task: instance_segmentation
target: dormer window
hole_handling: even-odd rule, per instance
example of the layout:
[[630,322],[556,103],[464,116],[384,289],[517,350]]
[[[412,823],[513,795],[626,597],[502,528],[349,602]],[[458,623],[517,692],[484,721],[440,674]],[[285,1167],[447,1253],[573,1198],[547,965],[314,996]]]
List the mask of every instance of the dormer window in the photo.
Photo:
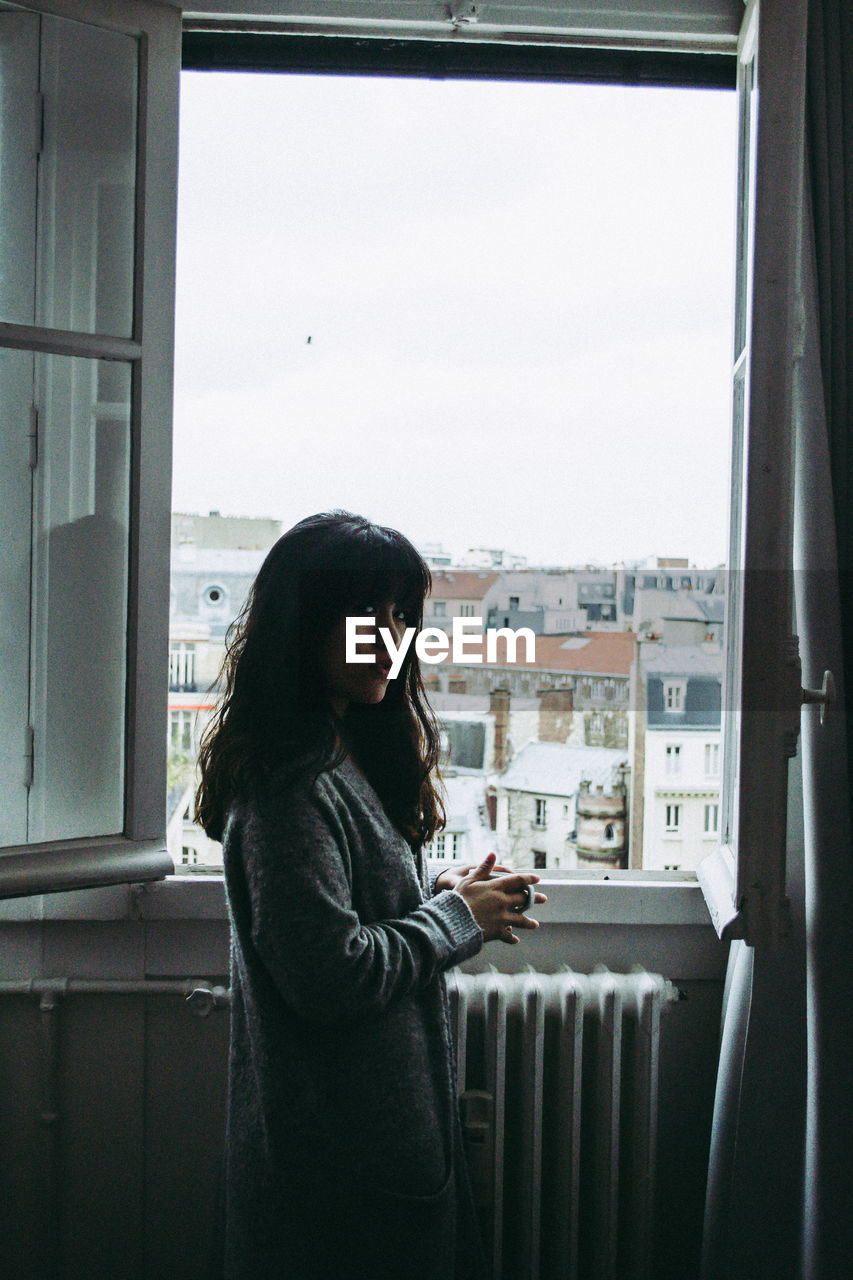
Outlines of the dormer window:
[[686,694],[686,681],[664,681],[664,708],[667,713],[681,713],[685,710]]

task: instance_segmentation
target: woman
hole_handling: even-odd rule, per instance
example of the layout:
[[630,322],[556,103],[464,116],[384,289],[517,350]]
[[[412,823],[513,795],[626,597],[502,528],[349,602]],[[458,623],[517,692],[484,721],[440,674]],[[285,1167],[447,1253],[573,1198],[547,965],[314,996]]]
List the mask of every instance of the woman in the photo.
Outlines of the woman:
[[[437,729],[425,699],[413,644],[396,680],[378,628],[387,627],[398,642],[406,626],[419,626],[430,577],[426,565],[403,535],[344,512],[308,517],[284,535],[268,553],[229,641],[224,669],[224,696],[202,744],[197,816],[210,836],[223,841],[226,885],[232,924],[232,1021],[226,1154],[225,1276],[235,1279],[477,1280],[485,1274],[464,1162],[456,1104],[443,972],[494,939],[517,942],[513,929],[537,927],[521,913],[533,874],[492,878],[493,854],[478,867],[443,871],[427,885],[420,852],[444,820],[433,777],[439,754]],[[358,644],[370,663],[346,663],[346,617],[376,615],[376,644]]]

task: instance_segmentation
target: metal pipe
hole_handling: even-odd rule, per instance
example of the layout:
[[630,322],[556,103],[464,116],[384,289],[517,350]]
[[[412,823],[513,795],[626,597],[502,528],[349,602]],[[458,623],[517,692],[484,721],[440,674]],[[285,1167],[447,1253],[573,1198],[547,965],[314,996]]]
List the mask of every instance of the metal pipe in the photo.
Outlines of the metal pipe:
[[53,980],[39,993],[40,999],[40,1034],[43,1062],[40,1123],[45,1127],[46,1150],[46,1200],[48,1208],[44,1241],[45,1254],[43,1259],[46,1277],[51,1280],[61,1275],[61,1192],[60,1101],[59,1009],[64,985],[62,980]]
[[39,978],[0,981],[0,995],[20,995],[57,1000],[70,995],[89,995],[182,996],[187,1002],[191,1011],[200,1016],[207,1016],[212,1010],[229,1007],[231,994],[227,987],[211,983],[204,979],[181,979],[175,980],[143,979],[129,980],[117,979]]

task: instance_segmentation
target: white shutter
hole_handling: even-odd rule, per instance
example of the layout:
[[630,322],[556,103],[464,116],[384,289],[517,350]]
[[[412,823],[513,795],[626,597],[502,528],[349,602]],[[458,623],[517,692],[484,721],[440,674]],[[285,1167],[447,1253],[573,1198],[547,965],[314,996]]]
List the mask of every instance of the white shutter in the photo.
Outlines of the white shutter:
[[0,699],[0,896],[163,875],[172,868],[165,850],[165,763],[161,739],[166,716],[169,512],[180,10],[140,0],[25,0],[24,6],[0,7],[0,408],[0,521],[4,550],[0,582],[4,671]]
[[785,865],[788,758],[795,753],[801,701],[796,641],[792,634],[793,588],[792,565],[792,374],[800,338],[793,286],[802,186],[806,0],[759,0],[748,5],[739,44],[738,88],[740,108],[738,241],[733,386],[732,484],[725,673],[723,687],[723,758],[720,847],[700,865],[698,873],[719,935],[773,946],[786,931]]

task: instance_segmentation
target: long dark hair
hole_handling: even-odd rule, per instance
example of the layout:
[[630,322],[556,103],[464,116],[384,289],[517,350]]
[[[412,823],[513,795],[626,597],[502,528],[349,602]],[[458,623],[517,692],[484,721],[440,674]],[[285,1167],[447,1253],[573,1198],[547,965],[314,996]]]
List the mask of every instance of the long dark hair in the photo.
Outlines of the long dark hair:
[[445,819],[435,777],[440,751],[437,725],[425,694],[413,643],[397,678],[389,681],[383,701],[371,706],[352,704],[340,721],[326,699],[317,656],[341,617],[363,613],[365,607],[392,601],[405,612],[407,625],[420,628],[431,579],[429,569],[412,544],[398,532],[342,510],[308,516],[283,535],[269,551],[240,614],[226,634],[226,652],[219,678],[220,702],[202,738],[199,758],[201,778],[196,796],[195,817],[212,839],[221,839],[230,804],[260,794],[274,779],[277,786],[333,768],[351,747],[396,828],[417,848],[429,841]]

